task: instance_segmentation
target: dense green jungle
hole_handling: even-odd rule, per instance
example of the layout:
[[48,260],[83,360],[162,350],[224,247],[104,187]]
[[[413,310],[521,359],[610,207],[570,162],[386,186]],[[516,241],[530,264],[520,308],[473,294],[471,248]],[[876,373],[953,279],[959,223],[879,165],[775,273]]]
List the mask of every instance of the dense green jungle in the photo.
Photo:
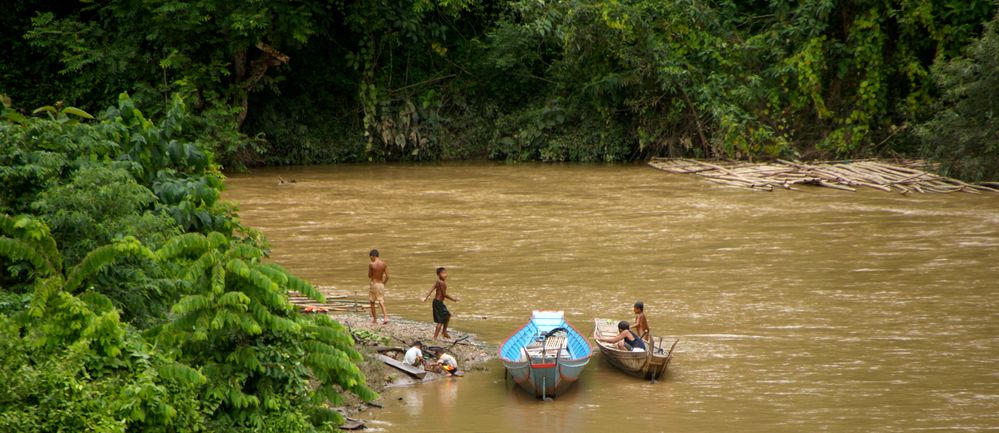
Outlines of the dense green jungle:
[[348,398],[375,399],[356,363],[361,359],[347,330],[327,317],[296,315],[286,296],[288,289],[323,298],[312,286],[267,260],[269,245],[259,233],[241,224],[234,206],[220,200],[225,171],[263,165],[487,159],[505,161],[625,162],[665,156],[758,160],[899,157],[926,159],[941,173],[969,180],[996,179],[999,168],[999,28],[995,0],[769,1],[679,0],[521,0],[477,2],[471,0],[273,1],[168,0],[55,2],[11,0],[0,17],[0,375],[0,431],[331,431],[344,418],[331,408]]
[[47,2],[10,1],[0,23],[0,90],[23,115],[56,102],[94,112],[114,104],[118,94],[126,91],[149,118],[160,118],[178,94],[189,108],[199,134],[227,170],[250,166],[349,162],[467,160],[616,162],[660,156],[720,157],[756,160],[777,158],[823,159],[902,156],[933,160],[943,173],[969,180],[996,178],[999,156],[996,119],[997,4],[994,0],[782,1],[531,0],[480,2],[469,0],[237,2],[152,0],[148,1]]

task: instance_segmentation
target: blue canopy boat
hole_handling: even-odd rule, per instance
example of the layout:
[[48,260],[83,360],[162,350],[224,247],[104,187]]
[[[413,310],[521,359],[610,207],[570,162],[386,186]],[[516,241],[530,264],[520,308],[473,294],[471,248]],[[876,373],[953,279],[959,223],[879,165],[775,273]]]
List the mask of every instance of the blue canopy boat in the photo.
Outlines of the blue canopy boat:
[[562,311],[534,311],[530,321],[502,343],[499,349],[499,355],[508,373],[520,387],[539,398],[556,397],[560,395],[576,382],[589,361],[593,348],[588,340],[570,324],[566,322]]

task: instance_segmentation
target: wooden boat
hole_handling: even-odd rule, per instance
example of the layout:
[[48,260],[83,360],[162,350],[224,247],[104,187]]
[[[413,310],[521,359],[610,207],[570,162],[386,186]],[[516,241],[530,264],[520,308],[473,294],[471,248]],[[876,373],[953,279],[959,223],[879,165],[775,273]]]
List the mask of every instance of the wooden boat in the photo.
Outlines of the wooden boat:
[[679,339],[674,341],[670,347],[666,348],[662,337],[652,337],[648,340],[644,340],[646,345],[647,351],[624,351],[617,348],[616,344],[602,342],[599,338],[611,338],[619,334],[618,327],[618,321],[606,319],[595,319],[593,338],[604,357],[609,363],[627,374],[652,381],[653,383],[664,375],[672,358],[673,352]]
[[515,332],[499,346],[499,354],[507,373],[519,387],[539,398],[556,397],[562,394],[576,382],[589,361],[593,348],[585,337],[566,321],[562,311],[534,311],[529,322]]

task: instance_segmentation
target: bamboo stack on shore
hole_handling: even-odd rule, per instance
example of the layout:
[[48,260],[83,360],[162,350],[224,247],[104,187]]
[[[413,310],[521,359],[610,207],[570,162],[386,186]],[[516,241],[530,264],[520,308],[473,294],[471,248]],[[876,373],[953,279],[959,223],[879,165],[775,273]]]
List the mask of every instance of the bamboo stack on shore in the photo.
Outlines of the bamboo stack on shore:
[[291,303],[304,312],[362,312],[367,304],[367,299],[352,298],[349,294],[342,292],[338,292],[330,287],[317,287],[317,290],[323,294],[325,298],[326,303],[321,303],[305,295],[295,291],[289,291],[289,296]]
[[775,188],[795,190],[797,185],[812,185],[854,192],[859,187],[863,187],[905,194],[912,192],[933,193],[965,192],[970,193],[999,192],[999,182],[987,182],[975,185],[922,170],[923,163],[919,161],[898,161],[890,163],[876,160],[862,160],[843,162],[806,163],[781,160],[769,163],[752,163],[728,161],[705,161],[689,159],[677,159],[657,158],[648,162],[651,167],[677,174],[695,174],[713,182],[726,185],[771,191]]

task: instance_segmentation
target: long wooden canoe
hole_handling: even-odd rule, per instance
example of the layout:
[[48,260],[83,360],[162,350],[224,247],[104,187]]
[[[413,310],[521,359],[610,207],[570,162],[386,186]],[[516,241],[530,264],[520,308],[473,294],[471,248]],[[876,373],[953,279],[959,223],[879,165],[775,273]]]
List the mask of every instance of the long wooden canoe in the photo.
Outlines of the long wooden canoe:
[[588,363],[593,349],[585,337],[566,321],[562,311],[534,311],[530,320],[500,345],[499,356],[508,374],[519,387],[541,399],[559,396],[571,387],[579,378],[583,370]]
[[593,338],[604,357],[612,365],[629,375],[653,381],[662,377],[665,373],[672,358],[678,339],[674,340],[667,349],[665,345],[670,343],[661,337],[650,336],[648,340],[644,340],[648,351],[624,351],[617,348],[615,344],[602,342],[599,338],[610,338],[620,334],[617,327],[618,321],[598,318],[594,319],[595,325]]

